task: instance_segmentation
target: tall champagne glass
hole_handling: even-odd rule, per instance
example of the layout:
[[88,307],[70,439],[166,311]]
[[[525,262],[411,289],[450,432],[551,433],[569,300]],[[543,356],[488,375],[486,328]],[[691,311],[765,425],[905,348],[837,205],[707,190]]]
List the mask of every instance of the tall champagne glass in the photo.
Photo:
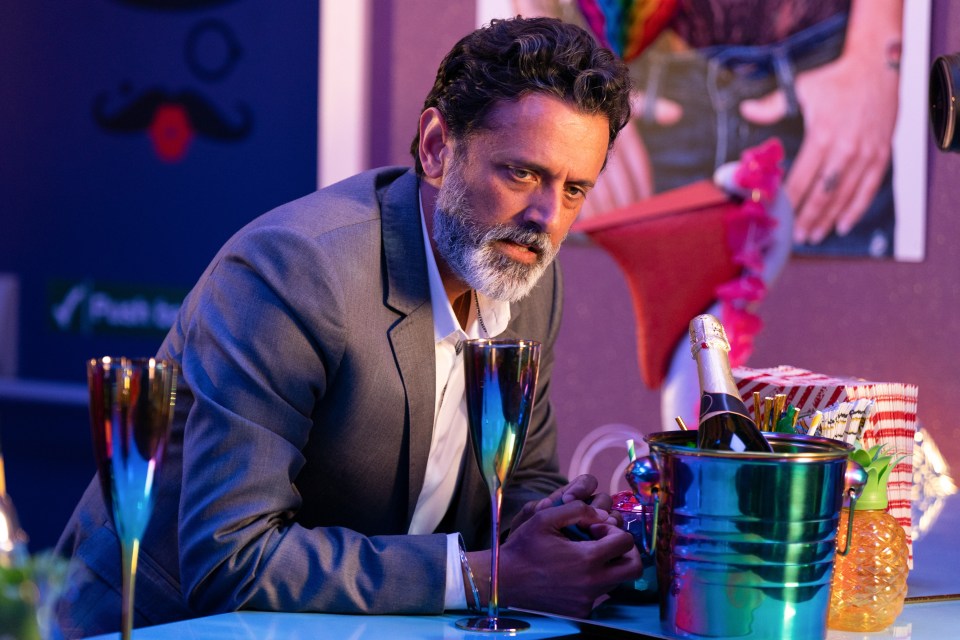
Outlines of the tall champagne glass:
[[99,478],[106,503],[112,514],[122,551],[122,581],[121,630],[123,640],[132,637],[134,589],[139,546],[152,511],[156,488],[155,484],[168,437],[175,399],[176,367],[175,363],[149,358],[105,357],[88,361],[87,366],[92,433]]
[[456,622],[459,628],[474,631],[505,632],[512,633],[529,627],[528,622],[499,616],[498,593],[500,518],[503,490],[514,470],[521,454],[535,400],[541,343],[527,340],[470,339],[464,343],[465,387],[470,436],[476,458],[491,495],[492,526],[490,587],[487,616],[465,618]]

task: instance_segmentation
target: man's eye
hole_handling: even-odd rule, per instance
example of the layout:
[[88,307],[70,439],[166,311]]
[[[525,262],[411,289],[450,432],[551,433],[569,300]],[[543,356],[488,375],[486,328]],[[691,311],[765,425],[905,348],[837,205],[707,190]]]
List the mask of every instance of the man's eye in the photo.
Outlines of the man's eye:
[[532,172],[526,169],[518,167],[510,167],[509,169],[511,174],[515,179],[522,180],[530,180],[533,176]]
[[587,191],[583,187],[575,186],[568,186],[566,189],[567,195],[572,198],[582,198],[586,197]]

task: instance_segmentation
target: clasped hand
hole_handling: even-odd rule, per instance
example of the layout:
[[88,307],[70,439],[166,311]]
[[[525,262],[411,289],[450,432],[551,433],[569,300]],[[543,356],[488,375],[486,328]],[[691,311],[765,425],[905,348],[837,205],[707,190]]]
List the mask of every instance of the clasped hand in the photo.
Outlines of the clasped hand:
[[[528,503],[513,520],[510,533],[500,548],[500,600],[503,605],[586,618],[600,599],[618,585],[638,578],[642,571],[642,564],[632,536],[621,528],[621,521],[616,513],[611,513],[611,497],[605,494],[594,495],[598,481],[590,475],[582,475],[544,499]],[[570,540],[563,529],[574,526],[589,534],[589,539],[581,541]],[[478,584],[488,584],[487,570],[477,571],[481,563],[472,561]]]

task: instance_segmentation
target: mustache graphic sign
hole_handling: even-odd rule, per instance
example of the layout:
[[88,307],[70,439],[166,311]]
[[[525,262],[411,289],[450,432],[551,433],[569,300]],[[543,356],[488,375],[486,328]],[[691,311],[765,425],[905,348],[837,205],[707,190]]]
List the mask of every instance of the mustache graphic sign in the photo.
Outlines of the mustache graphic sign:
[[106,130],[119,133],[131,133],[146,132],[158,157],[165,162],[178,162],[184,158],[194,137],[198,135],[221,142],[233,142],[241,140],[248,136],[253,127],[253,117],[249,108],[242,104],[238,105],[232,117],[225,115],[207,99],[198,92],[190,90],[173,93],[154,87],[116,108],[109,107],[110,97],[104,92],[94,100],[93,115],[96,122]]
[[[236,142],[248,137],[254,124],[251,109],[241,102],[228,113],[217,107],[211,99],[197,89],[174,91],[155,85],[132,97],[128,81],[124,81],[118,94],[113,96],[107,91],[95,97],[92,109],[95,122],[105,131],[123,134],[146,133],[158,158],[169,164],[184,160],[193,140],[198,136],[219,142]],[[183,42],[183,56],[187,67],[195,78],[209,85],[222,81],[234,71],[243,54],[243,47],[232,29],[223,19],[206,16],[192,25]],[[148,11],[161,9],[171,12],[186,12],[229,2],[234,0],[118,0]],[[164,24],[170,21],[158,18]]]

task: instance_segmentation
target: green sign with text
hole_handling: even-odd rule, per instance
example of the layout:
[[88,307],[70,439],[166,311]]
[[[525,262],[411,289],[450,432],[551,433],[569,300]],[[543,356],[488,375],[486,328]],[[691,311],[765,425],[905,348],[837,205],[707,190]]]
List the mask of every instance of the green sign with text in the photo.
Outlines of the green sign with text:
[[60,332],[89,334],[164,335],[172,325],[187,290],[176,288],[137,284],[123,284],[82,281],[52,281],[48,287],[47,305],[49,310],[48,318],[53,329]]

